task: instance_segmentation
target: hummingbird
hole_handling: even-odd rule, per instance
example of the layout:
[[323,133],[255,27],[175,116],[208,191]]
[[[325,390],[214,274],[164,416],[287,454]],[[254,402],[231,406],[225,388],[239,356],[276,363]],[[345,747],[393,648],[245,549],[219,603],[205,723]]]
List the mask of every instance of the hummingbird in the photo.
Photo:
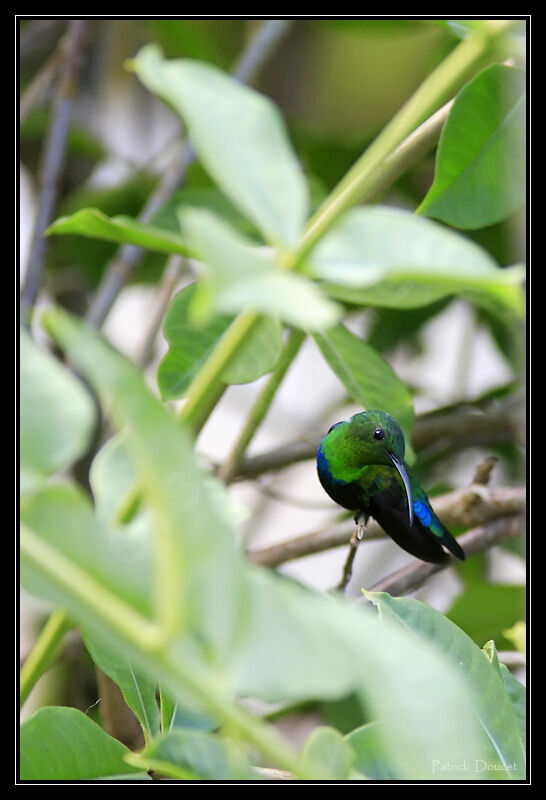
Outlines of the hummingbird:
[[348,420],[334,424],[321,441],[316,455],[318,476],[325,491],[339,505],[354,512],[361,539],[362,525],[366,524],[371,515],[388,535],[403,549],[421,560],[433,563],[443,563],[448,557],[443,546],[462,561],[466,556],[454,537],[440,521],[433,510],[427,495],[416,476],[404,460],[405,444],[403,433],[398,423],[386,411],[368,410],[356,414]]

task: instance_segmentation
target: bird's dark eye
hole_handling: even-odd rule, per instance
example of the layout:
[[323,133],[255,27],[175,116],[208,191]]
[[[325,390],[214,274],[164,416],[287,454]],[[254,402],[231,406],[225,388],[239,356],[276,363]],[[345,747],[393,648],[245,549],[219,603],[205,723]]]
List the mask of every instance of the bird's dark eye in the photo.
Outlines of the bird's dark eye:
[[375,429],[374,434],[374,439],[379,440],[383,439],[384,435],[384,433],[383,429],[379,427]]

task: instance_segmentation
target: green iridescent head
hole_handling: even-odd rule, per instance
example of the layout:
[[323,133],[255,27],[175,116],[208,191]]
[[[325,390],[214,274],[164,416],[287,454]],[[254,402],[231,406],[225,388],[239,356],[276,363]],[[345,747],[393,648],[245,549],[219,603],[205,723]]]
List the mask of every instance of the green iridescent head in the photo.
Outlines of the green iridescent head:
[[369,465],[387,465],[392,466],[392,455],[402,462],[404,458],[405,448],[404,436],[401,429],[397,422],[387,413],[379,410],[369,410],[354,415],[347,421],[340,422],[330,428],[324,442],[328,442],[328,452],[335,448],[337,456],[336,460],[340,463],[344,462],[347,467]]

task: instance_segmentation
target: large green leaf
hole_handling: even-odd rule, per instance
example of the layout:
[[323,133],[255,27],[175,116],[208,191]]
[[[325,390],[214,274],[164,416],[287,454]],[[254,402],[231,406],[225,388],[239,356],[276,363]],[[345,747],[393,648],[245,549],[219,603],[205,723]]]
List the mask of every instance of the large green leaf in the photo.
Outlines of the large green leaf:
[[[185,288],[176,295],[165,317],[164,333],[170,347],[158,369],[158,386],[163,399],[173,399],[184,395],[194,377],[213,351],[219,340],[233,320],[233,316],[217,316],[204,326],[197,327],[189,320],[189,310],[197,287],[193,285]],[[229,384],[239,384],[251,382],[274,368],[282,349],[282,329],[279,321],[269,318],[263,318],[257,324],[223,374],[223,380]]]
[[67,466],[84,452],[89,442],[95,420],[95,410],[89,392],[83,387],[82,383],[54,358],[35,344],[26,330],[21,330],[20,341],[20,388],[21,392],[20,445],[21,466],[28,475],[47,475]]
[[525,94],[525,74],[520,70],[496,64],[478,74],[458,95],[442,132],[436,158],[436,172],[433,184],[417,211],[457,227],[475,229],[491,225],[507,217],[524,202],[526,193],[525,125],[526,119]]
[[291,147],[279,112],[270,100],[245,86],[209,64],[183,59],[166,61],[157,46],[149,45],[142,49],[131,63],[143,83],[167,102],[178,112],[187,126],[191,140],[204,166],[222,189],[262,231],[268,240],[277,245],[294,245],[301,234],[308,209],[307,185]]
[[311,330],[321,330],[330,326],[339,318],[341,309],[326,297],[307,277],[284,270],[276,264],[273,251],[254,246],[222,220],[204,209],[186,209],[181,214],[181,226],[190,245],[204,263],[204,278],[200,282],[190,310],[193,317],[201,320],[206,319],[212,312],[235,313],[248,308],[283,320],[292,325]]
[[524,275],[522,267],[500,269],[486,251],[464,236],[426,219],[416,217],[409,212],[386,207],[354,209],[345,215],[338,226],[325,236],[311,255],[310,272],[325,281],[324,288],[333,297],[357,305],[374,305],[398,308],[415,308],[429,304],[451,294],[461,294],[504,317],[507,311],[521,315],[523,311],[523,294],[521,286]]
[[459,628],[442,614],[429,606],[412,598],[394,598],[383,592],[364,592],[365,596],[379,609],[382,618],[399,621],[403,627],[412,631],[422,640],[430,640],[465,674],[474,694],[474,707],[476,716],[488,737],[500,763],[504,768],[508,777],[512,779],[525,779],[525,756],[522,746],[517,718],[501,677],[476,644]]
[[98,210],[93,208],[84,208],[67,217],[62,217],[55,221],[48,229],[46,233],[51,234],[77,234],[91,238],[101,239],[122,244],[131,244],[163,253],[186,255],[190,254],[188,248],[180,235],[167,229],[141,223],[137,220],[123,215],[109,217]]
[[126,773],[139,772],[138,768],[128,767],[123,757],[129,752],[124,745],[104,732],[97,724],[79,710],[66,707],[45,707],[34,713],[31,718],[22,724],[20,735],[20,780],[51,781],[60,781],[93,779],[101,777],[108,778]]
[[314,338],[326,360],[343,384],[353,400],[367,409],[381,409],[392,415],[400,424],[408,442],[414,416],[413,405],[411,394],[389,365],[375,349],[340,324],[321,334],[315,334]]
[[85,646],[94,662],[106,674],[118,685],[128,706],[133,710],[142,727],[146,741],[159,734],[159,710],[156,698],[156,683],[143,674],[124,658],[113,652],[109,646],[105,646],[95,637],[84,630],[82,634]]

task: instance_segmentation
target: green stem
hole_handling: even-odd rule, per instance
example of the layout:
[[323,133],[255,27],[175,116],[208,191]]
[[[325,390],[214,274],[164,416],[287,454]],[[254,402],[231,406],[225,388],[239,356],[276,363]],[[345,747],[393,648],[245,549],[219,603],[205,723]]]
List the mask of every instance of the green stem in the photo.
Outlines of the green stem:
[[230,483],[238,472],[248,446],[258,428],[261,424],[285,375],[297,354],[305,338],[305,334],[299,330],[292,330],[277,365],[263,389],[256,400],[244,425],[227,459],[218,472],[217,477],[226,483]]
[[185,422],[193,428],[197,424],[204,425],[203,408],[207,409],[209,416],[214,406],[214,398],[218,391],[218,387],[222,374],[239,347],[248,335],[258,320],[258,315],[249,311],[240,314],[233,322],[221,338],[210,357],[196,376],[189,389],[188,398],[179,415],[179,419]]
[[64,637],[73,625],[63,609],[56,609],[50,616],[23,665],[20,674],[20,705],[22,706],[39,678],[49,667],[62,648]]

